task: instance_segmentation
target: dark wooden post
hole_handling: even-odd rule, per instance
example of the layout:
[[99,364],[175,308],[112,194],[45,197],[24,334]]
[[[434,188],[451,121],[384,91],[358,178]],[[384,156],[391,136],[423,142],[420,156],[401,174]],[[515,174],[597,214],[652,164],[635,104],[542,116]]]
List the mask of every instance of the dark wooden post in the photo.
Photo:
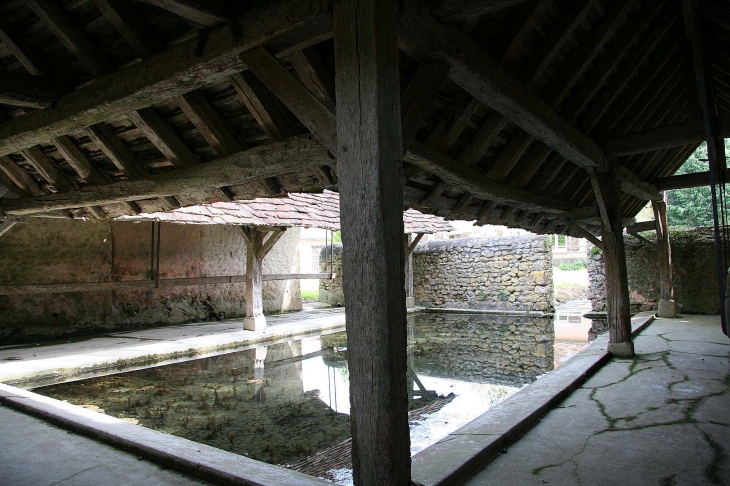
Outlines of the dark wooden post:
[[244,330],[263,331],[266,327],[266,320],[263,314],[262,291],[262,277],[263,271],[262,260],[284,233],[284,228],[271,232],[267,240],[263,241],[267,233],[259,231],[254,227],[239,226],[247,246],[246,279],[246,288],[244,296],[246,304],[246,316],[243,323]]
[[391,0],[342,0],[334,3],[334,25],[337,113],[337,149],[343,246],[347,249],[343,254],[343,288],[345,296],[350,383],[353,477],[355,485],[408,485],[410,481],[410,461],[407,407],[407,328],[405,300],[403,233],[402,159],[396,4]]
[[660,317],[672,318],[676,318],[676,309],[673,290],[671,250],[669,236],[667,216],[667,207],[665,201],[660,201],[652,200],[652,204],[655,217],[656,232],[658,251],[658,261],[660,281],[661,297],[659,302],[657,315]]
[[615,175],[612,170],[606,172],[596,172],[591,175],[591,180],[602,221],[602,237],[607,300],[608,325],[610,338],[608,351],[616,356],[625,357],[630,357],[634,355],[634,346],[632,341],[629,294],[621,212],[621,192]]

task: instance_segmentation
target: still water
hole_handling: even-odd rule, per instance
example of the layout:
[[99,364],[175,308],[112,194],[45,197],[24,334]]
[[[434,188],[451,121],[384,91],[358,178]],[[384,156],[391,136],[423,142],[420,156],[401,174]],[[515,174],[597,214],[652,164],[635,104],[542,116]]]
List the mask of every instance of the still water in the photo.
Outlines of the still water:
[[[82,406],[153,429],[186,438],[273,464],[292,464],[339,444],[349,437],[349,382],[345,333],[341,332],[280,343],[202,359],[37,388],[35,392]],[[438,314],[417,314],[409,318],[408,368],[409,372],[409,401],[412,455],[422,450],[473,419],[552,368],[554,335],[552,319],[544,318]],[[337,476],[322,474],[332,479]]]

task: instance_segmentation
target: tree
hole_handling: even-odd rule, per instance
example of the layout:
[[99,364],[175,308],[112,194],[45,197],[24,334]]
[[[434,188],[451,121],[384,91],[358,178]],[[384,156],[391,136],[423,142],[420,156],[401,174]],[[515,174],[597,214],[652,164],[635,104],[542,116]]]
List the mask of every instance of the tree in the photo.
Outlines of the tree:
[[[682,226],[693,227],[713,225],[711,191],[709,186],[668,191],[668,222],[670,226]],[[706,143],[702,143],[698,148],[677,171],[676,175],[708,171]],[[730,153],[729,140],[725,140],[726,153]]]

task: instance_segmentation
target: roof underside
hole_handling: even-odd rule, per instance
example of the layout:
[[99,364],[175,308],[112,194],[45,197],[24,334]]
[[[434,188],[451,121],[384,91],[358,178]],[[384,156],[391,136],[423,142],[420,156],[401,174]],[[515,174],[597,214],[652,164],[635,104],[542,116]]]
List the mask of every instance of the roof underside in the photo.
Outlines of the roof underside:
[[[10,215],[37,215],[99,219],[170,210],[192,205],[321,191],[337,184],[337,164],[326,148],[331,148],[335,66],[331,13],[326,1],[280,0],[234,13],[192,8],[194,1],[120,0],[10,0],[0,6],[0,102],[0,135],[0,208]],[[537,232],[571,234],[576,221],[591,232],[598,232],[598,216],[588,171],[607,163],[631,174],[631,183],[650,193],[656,180],[672,175],[700,143],[702,136],[687,136],[637,149],[630,136],[653,129],[701,122],[694,71],[681,4],[673,0],[591,0],[433,1],[401,26],[401,105],[419,116],[404,117],[404,137],[410,149],[405,158],[404,206],[450,219],[476,220],[481,224],[504,224]],[[710,95],[719,118],[730,112],[730,8],[706,0],[699,3]],[[484,71],[503,73],[516,91],[518,110],[503,99],[480,94],[478,69],[457,69],[453,54],[418,42],[422,32],[455,39]],[[623,217],[634,217],[647,201],[640,191],[624,189],[622,204]],[[523,115],[525,107],[560,128],[558,136]],[[287,93],[305,89],[312,100],[293,105]],[[18,100],[17,86],[30,86],[30,101]],[[252,57],[244,54],[262,46],[267,50]]]

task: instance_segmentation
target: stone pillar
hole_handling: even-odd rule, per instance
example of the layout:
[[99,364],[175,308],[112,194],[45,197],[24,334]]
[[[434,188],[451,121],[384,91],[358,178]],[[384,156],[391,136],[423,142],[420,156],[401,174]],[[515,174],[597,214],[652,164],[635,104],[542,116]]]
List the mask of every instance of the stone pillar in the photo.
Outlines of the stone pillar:
[[341,0],[334,3],[334,28],[337,112],[337,154],[340,196],[343,254],[344,287],[350,381],[353,478],[355,486],[409,486],[411,468],[407,403],[407,345],[403,237],[403,214],[402,141],[397,33],[397,4],[392,0]]
[[658,306],[657,317],[676,318],[676,306],[674,298],[673,289],[671,249],[669,239],[666,202],[652,200],[652,204],[654,212],[656,229],[656,236],[659,262],[658,262],[660,281],[661,296]]
[[610,339],[608,351],[614,355],[622,357],[630,357],[634,355],[634,346],[632,341],[629,294],[621,210],[621,192],[614,173],[611,169],[607,172],[598,172],[591,174],[591,181],[601,216],[605,280],[606,286],[608,324]]

